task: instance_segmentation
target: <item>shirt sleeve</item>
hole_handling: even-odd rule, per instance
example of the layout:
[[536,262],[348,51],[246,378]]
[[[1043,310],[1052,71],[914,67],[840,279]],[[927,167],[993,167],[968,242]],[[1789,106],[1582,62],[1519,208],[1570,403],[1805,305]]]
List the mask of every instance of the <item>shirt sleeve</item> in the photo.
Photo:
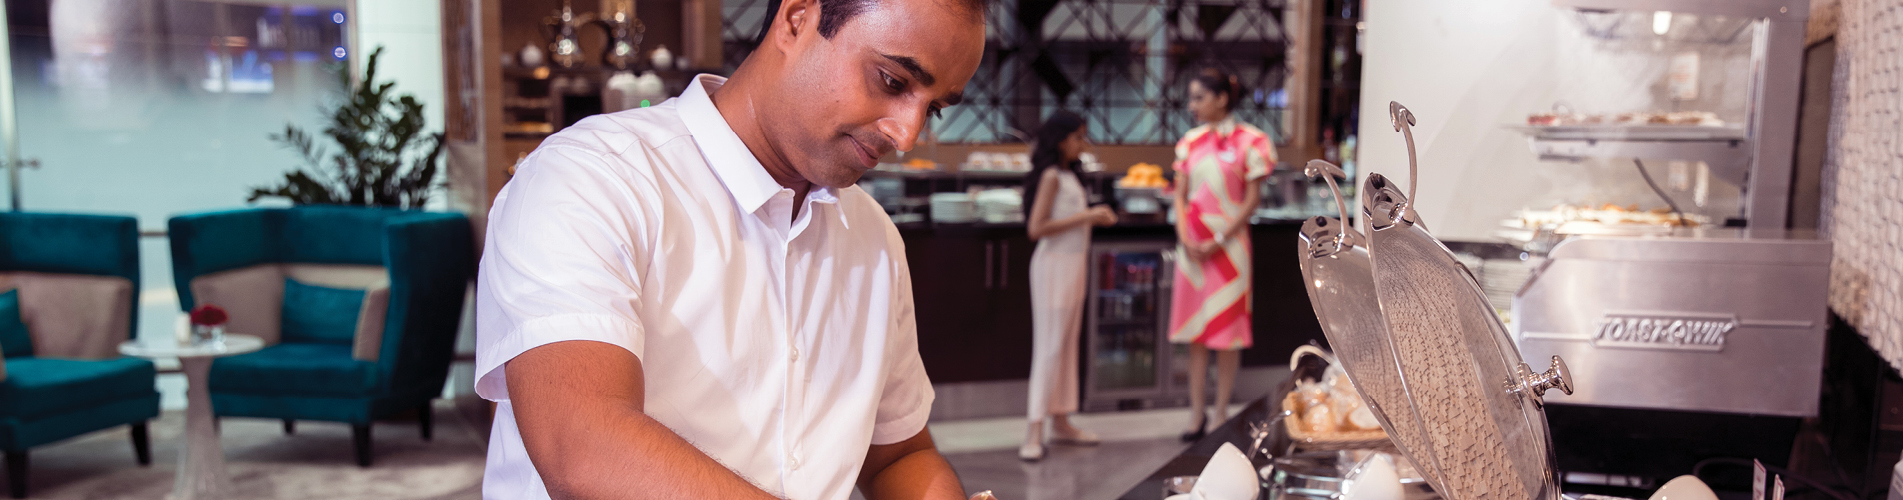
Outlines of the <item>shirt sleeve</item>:
[[1171,166],[1173,170],[1180,173],[1186,166],[1191,142],[1196,132],[1193,130],[1179,140],[1174,149],[1175,159]]
[[641,296],[641,272],[648,261],[647,237],[652,209],[644,203],[627,169],[609,166],[626,162],[578,147],[544,147],[532,154],[499,195],[489,217],[478,279],[476,392],[483,398],[501,402],[509,399],[504,368],[507,362],[523,352],[550,343],[573,340],[597,341],[622,347],[639,358],[643,353],[643,328],[635,308]]
[[1268,176],[1273,168],[1276,161],[1273,144],[1264,133],[1252,130],[1252,139],[1245,149],[1245,176],[1247,180],[1252,181]]
[[[895,292],[892,336],[888,340],[888,358],[886,379],[877,410],[871,444],[882,445],[897,443],[914,436],[925,429],[935,395],[918,352],[916,323],[911,284],[901,241],[888,247],[894,249],[897,264],[894,270]],[[887,240],[898,240],[895,230]]]

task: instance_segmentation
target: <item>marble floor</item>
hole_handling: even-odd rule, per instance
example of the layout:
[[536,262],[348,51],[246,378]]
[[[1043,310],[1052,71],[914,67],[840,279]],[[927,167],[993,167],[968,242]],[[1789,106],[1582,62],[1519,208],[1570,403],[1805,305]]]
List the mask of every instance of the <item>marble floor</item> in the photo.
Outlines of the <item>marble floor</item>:
[[[353,464],[348,426],[319,422],[299,422],[294,435],[285,435],[278,420],[232,418],[223,420],[221,434],[233,485],[231,499],[365,499],[422,500],[479,498],[486,437],[486,404],[478,400],[438,401],[434,410],[435,440],[423,442],[413,421],[384,422],[374,426],[375,466],[365,469]],[[1078,415],[1075,424],[1103,435],[1105,443],[1092,447],[1053,446],[1045,460],[1030,464],[1017,459],[1016,448],[1025,430],[1024,418],[964,419],[931,423],[933,435],[969,490],[991,490],[1004,500],[1114,499],[1185,448],[1176,438],[1189,419],[1185,408]],[[151,424],[153,465],[136,466],[126,427],[120,427],[33,450],[30,455],[29,498],[67,500],[160,499],[170,491],[176,469],[184,414],[169,410]]]
[[[285,435],[280,420],[223,418],[220,433],[232,484],[229,499],[479,499],[486,438],[486,417],[482,425],[473,425],[468,417],[478,413],[457,411],[458,403],[437,399],[434,410],[433,441],[422,441],[413,415],[404,421],[378,422],[372,430],[375,466],[367,469],[355,466],[349,426],[325,422],[298,422],[294,435]],[[170,493],[178,467],[180,446],[183,441],[186,380],[175,359],[155,360],[161,415],[149,424],[153,463],[144,467],[137,465],[127,427],[123,426],[32,449],[29,453],[28,499],[90,500],[161,499]],[[482,402],[471,399],[462,406],[479,406]]]
[[[293,435],[284,435],[280,420],[232,418],[222,420],[221,436],[232,482],[231,499],[367,499],[422,500],[478,498],[484,455],[480,434],[446,401],[437,401],[433,441],[422,441],[415,422],[383,422],[373,426],[375,466],[363,469],[354,464],[349,426],[322,422],[299,422]],[[28,498],[70,500],[162,499],[171,492],[185,420],[181,411],[167,411],[150,424],[153,464],[143,467],[137,466],[126,426],[31,450]]]

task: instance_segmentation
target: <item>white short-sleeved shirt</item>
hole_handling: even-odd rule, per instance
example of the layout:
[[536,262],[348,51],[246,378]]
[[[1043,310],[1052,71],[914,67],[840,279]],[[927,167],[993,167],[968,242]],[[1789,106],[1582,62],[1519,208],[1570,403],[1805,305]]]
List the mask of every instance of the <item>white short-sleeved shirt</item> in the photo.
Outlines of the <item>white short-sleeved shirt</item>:
[[795,499],[844,499],[850,495],[869,445],[896,443],[923,431],[934,395],[917,352],[911,287],[901,238],[881,208],[859,188],[813,189],[793,219],[794,192],[776,183],[716,110],[707,94],[725,81],[718,76],[700,75],[680,97],[654,107],[590,117],[546,139],[498,195],[490,214],[477,291],[477,394],[498,403],[483,482],[486,499],[546,499],[547,493],[521,442],[504,374],[505,362],[530,349],[562,340],[597,341],[623,347],[643,362],[646,412],[713,458],[769,492]]

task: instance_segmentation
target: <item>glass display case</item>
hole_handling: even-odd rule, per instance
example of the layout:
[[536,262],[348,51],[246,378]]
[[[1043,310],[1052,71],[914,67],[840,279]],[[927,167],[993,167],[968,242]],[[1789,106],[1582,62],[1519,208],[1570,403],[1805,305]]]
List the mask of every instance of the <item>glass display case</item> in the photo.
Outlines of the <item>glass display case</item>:
[[1656,193],[1675,213],[1602,205],[1566,206],[1521,214],[1527,230],[1547,236],[1531,240],[1528,279],[1514,294],[1510,332],[1528,362],[1563,355],[1580,391],[1547,400],[1560,469],[1583,477],[1616,476],[1658,481],[1694,469],[1701,456],[1749,457],[1775,464],[1788,458],[1802,420],[1817,416],[1828,319],[1824,298],[1830,276],[1830,241],[1787,229],[1808,0],[1551,0],[1562,15],[1555,97],[1571,100],[1557,109],[1531,111],[1522,127],[1540,158],[1611,162],[1631,173],[1577,189],[1614,192],[1622,185]]
[[1674,212],[1698,211],[1710,216],[1704,224],[1783,229],[1787,221],[1807,0],[1760,0],[1725,2],[1694,0],[1552,0],[1552,6],[1565,12],[1556,48],[1554,101],[1549,109],[1529,109],[1525,123],[1512,125],[1527,134],[1533,152],[1543,160],[1603,159],[1639,164],[1653,190],[1661,190],[1652,178],[1691,195],[1675,205]]

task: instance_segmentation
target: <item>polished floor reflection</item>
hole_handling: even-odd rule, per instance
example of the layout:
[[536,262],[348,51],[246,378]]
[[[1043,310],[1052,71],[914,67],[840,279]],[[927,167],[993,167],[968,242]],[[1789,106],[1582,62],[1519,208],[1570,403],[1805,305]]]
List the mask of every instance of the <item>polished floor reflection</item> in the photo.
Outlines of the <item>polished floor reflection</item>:
[[[991,490],[1002,500],[1115,499],[1188,447],[1177,438],[1188,422],[1189,410],[1181,408],[1079,415],[1073,418],[1077,426],[1097,432],[1106,442],[1094,447],[1051,446],[1044,460],[1030,464],[1017,458],[1017,448],[1027,427],[1023,418],[1008,418],[936,422],[930,425],[935,439],[969,491]],[[1243,405],[1234,405],[1229,414],[1239,411]]]
[[1009,500],[1112,499],[1117,498],[1183,450],[1185,446],[1173,437],[1138,441],[1113,441],[1094,447],[1053,447],[1042,462],[1028,463],[1018,460],[1015,449],[998,451],[952,454],[947,457],[969,491],[992,490],[999,499]]
[[[441,500],[480,498],[487,405],[470,397],[460,405],[440,400],[436,403],[434,441],[422,442],[413,421],[381,422],[374,429],[376,464],[367,470],[353,465],[349,429],[340,423],[300,422],[294,435],[285,435],[278,420],[236,418],[223,420],[221,434],[232,480],[233,499],[350,499]],[[969,491],[992,490],[1003,500],[1115,499],[1186,448],[1176,437],[1188,421],[1188,410],[1179,408],[1079,415],[1074,422],[1103,436],[1105,443],[1092,447],[1052,446],[1043,462],[1020,462],[1015,452],[1025,430],[1024,418],[961,419],[930,424],[936,440]],[[169,493],[177,467],[177,455],[184,421],[181,411],[168,411],[151,424],[154,463],[148,467],[137,467],[124,427],[32,450],[29,498],[67,500],[158,499]]]
[[[480,434],[445,401],[437,401],[433,441],[422,441],[414,422],[378,422],[372,431],[377,460],[372,468],[360,468],[354,464],[349,427],[338,423],[300,422],[294,435],[285,435],[279,420],[233,418],[223,420],[221,436],[232,481],[231,499],[352,499],[441,500],[478,498],[484,455]],[[171,491],[184,424],[183,412],[167,411],[151,424],[153,464],[147,468],[136,465],[125,426],[32,450],[28,498],[67,500],[162,499]]]

